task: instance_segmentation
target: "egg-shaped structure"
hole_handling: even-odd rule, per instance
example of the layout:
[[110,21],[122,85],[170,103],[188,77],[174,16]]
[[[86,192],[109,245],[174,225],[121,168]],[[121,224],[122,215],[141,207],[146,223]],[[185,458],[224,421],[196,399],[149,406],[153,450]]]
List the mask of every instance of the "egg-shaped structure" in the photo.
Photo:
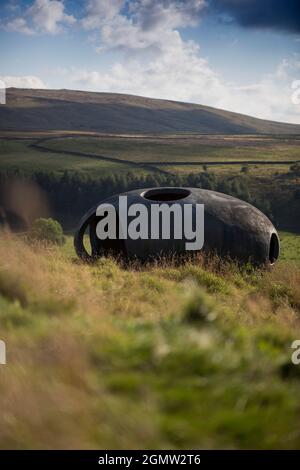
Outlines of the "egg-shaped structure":
[[[161,233],[157,237],[139,238],[133,239],[129,237],[125,239],[117,235],[115,239],[99,239],[97,235],[97,224],[102,218],[96,214],[98,206],[104,203],[115,208],[117,216],[117,234],[119,234],[120,216],[120,196],[127,196],[128,207],[137,204],[143,204],[151,215],[152,206],[181,207],[183,213],[189,205],[190,212],[186,211],[191,220],[191,226],[195,228],[196,206],[202,205],[204,212],[204,240],[202,250],[206,252],[212,252],[244,262],[250,261],[256,264],[273,263],[279,258],[279,239],[277,231],[269,219],[260,211],[248,203],[228,195],[213,191],[196,188],[182,188],[162,187],[136,190],[109,197],[87,212],[81,220],[74,239],[74,244],[77,255],[82,259],[91,260],[111,252],[144,260],[160,255],[175,254],[183,254],[187,249],[187,238],[184,231],[182,237],[175,237],[171,229],[169,238],[163,237]],[[88,233],[91,250],[86,249],[84,242],[84,236],[87,231]],[[128,216],[127,220],[128,225],[133,218]]]

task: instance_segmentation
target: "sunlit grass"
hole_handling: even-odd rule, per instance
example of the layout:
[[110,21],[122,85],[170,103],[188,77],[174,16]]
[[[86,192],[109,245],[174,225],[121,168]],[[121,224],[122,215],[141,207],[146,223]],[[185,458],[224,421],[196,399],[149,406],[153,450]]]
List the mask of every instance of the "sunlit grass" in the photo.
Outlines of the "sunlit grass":
[[300,262],[300,235],[287,232],[281,232],[280,234],[281,248],[281,260],[295,262],[299,264]]

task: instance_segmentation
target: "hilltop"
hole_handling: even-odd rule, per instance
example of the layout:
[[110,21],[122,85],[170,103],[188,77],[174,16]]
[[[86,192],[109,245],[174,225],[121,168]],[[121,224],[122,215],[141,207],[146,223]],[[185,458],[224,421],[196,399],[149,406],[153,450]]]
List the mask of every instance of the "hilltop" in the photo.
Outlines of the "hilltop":
[[0,107],[0,130],[27,131],[59,130],[107,132],[114,133],[151,133],[192,132],[206,134],[300,134],[300,126],[263,120],[244,115],[197,104],[186,103],[175,101],[155,99],[131,95],[112,93],[101,93],[67,90],[25,89],[8,88],[7,93],[7,104]]

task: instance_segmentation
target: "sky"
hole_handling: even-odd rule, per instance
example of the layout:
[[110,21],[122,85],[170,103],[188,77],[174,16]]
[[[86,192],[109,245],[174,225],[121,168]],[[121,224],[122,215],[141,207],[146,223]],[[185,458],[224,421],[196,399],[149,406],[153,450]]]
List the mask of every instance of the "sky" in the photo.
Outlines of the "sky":
[[0,79],[7,86],[30,88],[70,89],[94,91],[126,93],[150,97],[198,103],[271,120],[300,123],[300,0],[69,0],[0,0]]

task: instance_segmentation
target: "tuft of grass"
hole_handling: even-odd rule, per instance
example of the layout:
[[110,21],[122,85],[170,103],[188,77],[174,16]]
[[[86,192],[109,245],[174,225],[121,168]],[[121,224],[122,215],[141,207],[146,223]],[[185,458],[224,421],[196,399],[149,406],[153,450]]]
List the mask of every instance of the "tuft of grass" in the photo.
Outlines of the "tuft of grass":
[[210,298],[200,289],[194,289],[194,292],[190,293],[190,298],[186,304],[184,308],[184,319],[191,323],[213,322],[216,318],[216,313],[213,309],[213,304]]
[[269,296],[277,307],[282,304],[286,303],[300,313],[300,291],[299,287],[300,283],[300,269],[294,263],[289,263],[288,267],[284,264],[280,263],[275,269],[268,272],[264,277],[264,285],[269,294]]
[[16,274],[5,269],[0,269],[0,295],[5,298],[12,301],[20,303],[24,308],[28,303],[28,295],[27,288],[24,283],[22,279],[18,278]]

